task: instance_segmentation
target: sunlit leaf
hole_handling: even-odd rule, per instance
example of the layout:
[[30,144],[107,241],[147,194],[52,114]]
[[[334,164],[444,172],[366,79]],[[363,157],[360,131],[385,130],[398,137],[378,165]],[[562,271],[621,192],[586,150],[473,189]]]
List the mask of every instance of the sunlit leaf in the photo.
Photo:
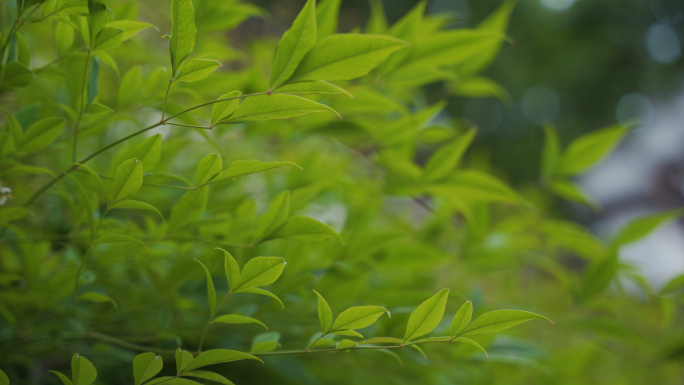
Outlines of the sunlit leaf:
[[170,37],[170,51],[172,70],[174,74],[181,64],[193,50],[195,42],[195,38],[197,31],[194,18],[194,7],[191,0],[173,0],[171,5],[172,21],[172,31]]
[[417,338],[430,332],[438,325],[442,318],[448,297],[449,289],[443,289],[436,294],[419,305],[411,314],[408,321],[404,338],[404,342]]
[[222,123],[241,123],[255,121],[285,119],[318,112],[331,112],[337,114],[333,109],[323,104],[306,99],[295,95],[279,94],[262,95],[246,98],[237,108],[233,115],[229,118],[222,121]]
[[554,323],[546,317],[531,312],[516,310],[495,310],[481,315],[477,318],[458,334],[460,336],[468,336],[494,333],[505,330],[525,322],[535,319],[541,319]]
[[174,81],[179,82],[194,82],[206,78],[217,68],[221,66],[220,62],[214,60],[204,59],[193,59],[181,64],[175,76]]
[[614,149],[627,132],[628,130],[621,125],[615,125],[583,135],[571,142],[561,160],[559,168],[559,173],[570,175],[575,175],[585,171],[597,163]]
[[457,335],[464,330],[466,326],[470,323],[472,317],[473,307],[471,301],[466,301],[457,312],[454,317],[451,325],[450,334],[452,338]]
[[235,314],[229,314],[225,315],[222,315],[215,318],[210,323],[240,324],[253,323],[258,324],[262,326],[267,330],[269,329],[264,323],[254,318],[244,316]]
[[304,57],[316,44],[317,38],[316,15],[316,0],[308,0],[289,29],[284,33],[277,47],[272,66],[270,80],[270,87],[274,88],[288,80]]
[[224,349],[215,349],[206,351],[197,356],[181,373],[187,373],[199,368],[210,365],[235,361],[249,359],[264,362],[257,357],[247,353]]
[[330,307],[321,294],[314,290],[314,292],[317,296],[318,300],[318,314],[319,320],[321,327],[322,332],[325,333],[329,330],[332,324],[333,318],[332,312]]
[[270,234],[269,239],[285,238],[301,240],[318,240],[337,239],[343,246],[345,244],[340,234],[329,226],[310,217],[295,215],[290,218],[272,233]]
[[349,80],[361,77],[367,74],[381,63],[394,52],[406,46],[406,42],[389,36],[349,34],[340,34],[338,35],[331,35],[319,41],[317,45],[306,55],[293,75],[290,81],[319,80]]
[[112,191],[112,202],[116,203],[129,197],[136,194],[142,186],[143,178],[143,164],[137,159],[129,159],[121,164],[117,169],[115,175],[114,189]]
[[335,321],[329,331],[362,329],[371,325],[381,316],[388,311],[385,308],[377,306],[356,306],[347,309],[340,313],[335,320]]
[[251,259],[244,265],[237,288],[250,288],[266,286],[276,281],[281,275],[285,265],[285,259],[278,257],[256,257]]

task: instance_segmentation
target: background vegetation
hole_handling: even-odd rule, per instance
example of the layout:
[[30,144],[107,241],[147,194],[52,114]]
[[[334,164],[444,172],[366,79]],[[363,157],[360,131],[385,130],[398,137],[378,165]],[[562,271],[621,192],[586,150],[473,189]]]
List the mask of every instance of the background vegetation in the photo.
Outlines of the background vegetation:
[[[453,383],[457,384],[602,383],[606,384],[677,383],[683,377],[682,276],[656,288],[618,257],[624,248],[682,214],[677,207],[630,222],[616,233],[600,238],[584,226],[601,213],[598,203],[575,183],[577,178],[602,161],[637,124],[615,117],[615,101],[626,92],[668,90],[677,65],[654,65],[624,43],[607,52],[595,39],[601,33],[627,40],[640,29],[632,27],[646,6],[638,2],[610,6],[580,1],[565,13],[550,13],[535,2],[484,2],[448,9],[443,2],[356,2],[285,2],[193,1],[196,38],[189,44],[189,1],[155,1],[78,1],[3,1],[2,10],[2,105],[4,120],[1,142],[0,364],[12,384],[60,383],[50,370],[61,371],[80,385],[92,382],[77,376],[90,370],[77,353],[95,364],[98,383],[139,383],[148,378],[137,368],[157,358],[137,354],[150,351],[165,359],[159,376],[175,376],[174,350],[229,349],[257,354],[266,364],[246,360],[209,367],[235,383]],[[473,336],[489,357],[470,343],[429,343],[420,349],[394,348],[409,338],[410,314],[436,292],[435,303],[446,308],[425,337],[454,336],[452,321],[467,300],[473,303],[473,319],[494,309],[526,310],[549,317],[557,326],[537,320],[502,333]],[[307,51],[335,32],[374,35],[374,55],[306,79]],[[264,255],[283,272],[262,281],[275,296],[237,293],[221,300],[243,282],[223,270],[232,260],[216,247],[225,249],[245,274],[247,262]],[[373,305],[370,324],[356,336],[319,336],[329,320],[325,302],[336,316],[351,306]],[[361,45],[356,41],[334,43],[326,58]],[[251,318],[216,321],[208,328],[208,318],[229,313]],[[401,342],[373,340],[358,345],[392,349],[359,349],[356,344],[373,337],[398,337]],[[569,60],[565,52],[576,45],[587,52]],[[267,354],[331,349],[339,351],[314,354]],[[567,26],[585,31],[568,39]],[[511,101],[532,97],[531,108]],[[556,95],[559,107],[546,103]]]

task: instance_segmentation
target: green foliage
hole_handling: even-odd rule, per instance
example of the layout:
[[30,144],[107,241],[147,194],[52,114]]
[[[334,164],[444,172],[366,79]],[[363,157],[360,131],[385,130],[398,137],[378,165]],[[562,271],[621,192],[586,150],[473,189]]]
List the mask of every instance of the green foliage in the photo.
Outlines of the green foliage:
[[[395,23],[390,23],[379,0],[371,2],[371,14],[363,33],[338,33],[339,0],[308,1],[278,43],[267,36],[234,43],[230,31],[248,18],[266,14],[260,7],[236,0],[210,1],[172,0],[170,15],[145,2],[85,0],[2,1],[0,48],[0,82],[5,120],[0,137],[0,354],[0,383],[21,383],[23,377],[74,385],[101,383],[168,384],[231,383],[335,383],[352,376],[359,383],[533,383],[535,378],[563,384],[566,364],[581,373],[575,383],[598,383],[591,371],[622,362],[606,356],[600,345],[624,352],[650,351],[664,357],[683,346],[667,347],[657,331],[675,329],[684,280],[677,277],[658,291],[645,289],[650,312],[641,318],[620,285],[625,280],[644,281],[619,260],[622,248],[681,215],[679,209],[635,219],[607,242],[577,224],[558,218],[552,195],[596,208],[597,204],[571,180],[606,157],[629,130],[616,125],[575,139],[564,149],[554,127],[547,127],[541,162],[541,182],[519,185],[489,162],[476,131],[444,108],[458,96],[506,96],[506,90],[482,74],[501,50],[515,1],[505,1],[475,28],[450,29],[446,15],[425,14],[427,2],[421,1]],[[504,305],[547,313],[584,338],[538,327],[509,328],[544,316],[524,310],[493,310]],[[348,351],[287,362],[276,356]],[[168,30],[170,67],[165,45],[158,42],[158,30]],[[473,298],[456,308],[447,297]],[[379,370],[407,359],[402,370]],[[477,356],[487,348],[491,363],[483,364]],[[630,326],[614,323],[628,310]],[[51,380],[45,380],[44,368],[58,369]],[[174,356],[176,372],[162,363]],[[431,354],[428,364],[414,364]]]

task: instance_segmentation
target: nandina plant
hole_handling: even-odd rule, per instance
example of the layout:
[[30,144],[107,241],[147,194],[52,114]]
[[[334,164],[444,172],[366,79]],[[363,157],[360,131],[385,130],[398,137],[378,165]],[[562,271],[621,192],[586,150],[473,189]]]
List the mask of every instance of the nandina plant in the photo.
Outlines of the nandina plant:
[[[0,75],[6,124],[0,144],[2,189],[0,264],[1,361],[0,384],[61,380],[64,384],[121,383],[145,384],[246,383],[287,376],[278,362],[268,375],[248,361],[270,362],[272,356],[343,352],[391,355],[428,358],[423,348],[449,345],[444,356],[464,360],[494,344],[491,335],[531,320],[551,320],[528,310],[549,310],[565,321],[569,315],[556,304],[547,307],[546,294],[511,296],[510,286],[520,282],[517,273],[479,294],[475,281],[501,268],[533,267],[544,286],[552,275],[557,289],[580,304],[602,295],[622,270],[617,260],[620,248],[681,214],[677,210],[631,222],[607,244],[578,226],[555,217],[547,205],[554,195],[596,209],[597,204],[571,180],[609,153],[629,129],[618,124],[574,140],[564,152],[554,127],[546,127],[540,183],[517,192],[481,162],[464,160],[478,130],[443,111],[451,96],[482,97],[505,94],[497,83],[481,75],[508,38],[504,33],[515,2],[506,1],[474,29],[447,29],[450,18],[426,15],[423,1],[390,27],[376,1],[364,33],[336,33],[340,0],[307,1],[277,45],[268,38],[251,41],[240,54],[223,35],[249,17],[263,15],[260,8],[236,1],[172,0],[170,14],[152,6],[143,9],[159,26],[138,20],[138,3],[95,0],[3,1],[2,65]],[[554,259],[571,252],[590,264],[584,273],[563,266]],[[443,102],[426,93],[429,84],[443,85]],[[246,361],[229,372],[215,364]],[[332,372],[316,374],[321,381],[331,381]]]

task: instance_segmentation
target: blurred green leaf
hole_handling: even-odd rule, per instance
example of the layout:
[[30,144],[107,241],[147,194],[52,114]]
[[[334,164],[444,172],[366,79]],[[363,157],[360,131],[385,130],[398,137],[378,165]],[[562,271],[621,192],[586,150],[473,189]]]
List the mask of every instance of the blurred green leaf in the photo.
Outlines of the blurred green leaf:
[[37,151],[49,145],[55,141],[60,134],[65,124],[65,120],[63,118],[53,117],[42,119],[31,125],[22,136],[21,143],[18,147],[19,150],[27,152]]
[[85,301],[97,303],[110,303],[114,308],[118,309],[118,305],[112,298],[107,295],[98,292],[88,291],[90,292],[85,292],[81,294],[78,298],[79,301]]
[[628,130],[620,125],[615,125],[583,135],[571,142],[561,160],[558,172],[567,175],[574,175],[582,173],[597,163],[614,149],[627,132]]
[[674,209],[666,212],[650,215],[638,218],[630,222],[619,230],[611,244],[614,247],[620,247],[636,241],[645,237],[660,226],[676,219],[684,215],[684,209]]
[[201,266],[205,272],[207,289],[207,295],[210,313],[210,318],[216,314],[217,308],[217,302],[216,293],[212,277],[210,272],[206,266],[202,262],[195,258],[195,259]]
[[132,200],[122,200],[115,203],[110,207],[113,209],[127,209],[146,210],[151,211],[159,215],[163,222],[164,219],[162,213],[155,207],[151,204],[140,201]]
[[346,245],[340,234],[329,226],[310,217],[296,215],[291,217],[279,227],[274,230],[268,237],[270,239],[284,238],[302,240],[320,240],[335,239],[339,241],[342,245]]
[[223,167],[222,164],[222,157],[218,154],[214,153],[206,156],[207,157],[202,158],[197,167],[195,175],[195,186],[199,186],[204,184],[208,182],[217,175],[219,174]]
[[[222,102],[214,103],[212,107],[211,122],[211,126],[213,126],[217,123],[228,118],[233,115],[239,104],[239,99],[233,99],[225,101]],[[217,100],[237,97],[241,95],[241,91],[233,91],[219,97]]]
[[219,384],[226,385],[234,385],[232,382],[221,375],[220,374],[208,371],[195,370],[190,372],[182,374],[186,377],[190,377],[197,378],[214,382]]
[[337,32],[338,18],[340,8],[341,0],[322,0],[317,4],[316,15],[317,35],[318,41]]
[[361,77],[367,74],[381,63],[394,52],[405,47],[407,43],[399,39],[387,36],[375,35],[339,34],[329,36],[319,42],[304,58],[291,78],[291,82],[299,82],[307,80],[349,80]]
[[440,180],[449,174],[457,165],[465,152],[472,142],[477,132],[473,127],[467,132],[459,136],[449,143],[441,147],[430,157],[425,165],[423,173],[423,180],[430,182]]

